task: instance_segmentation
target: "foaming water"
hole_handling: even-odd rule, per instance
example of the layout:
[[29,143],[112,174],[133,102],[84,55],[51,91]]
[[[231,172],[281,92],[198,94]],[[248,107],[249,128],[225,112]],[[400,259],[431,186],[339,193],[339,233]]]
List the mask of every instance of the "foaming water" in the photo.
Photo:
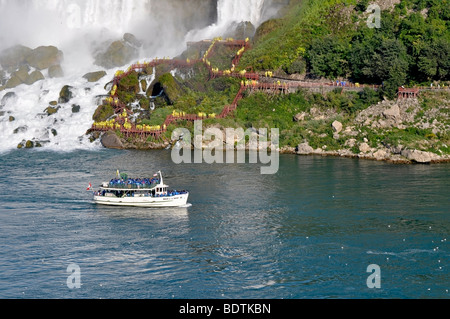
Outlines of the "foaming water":
[[[37,140],[51,149],[63,151],[81,149],[93,149],[99,146],[90,143],[85,135],[87,131],[92,125],[92,116],[98,106],[98,96],[105,94],[104,84],[113,77],[112,70],[105,78],[103,82],[92,84],[82,78],[83,72],[64,79],[48,79],[30,86],[22,85],[12,90],[7,90],[3,96],[12,91],[15,95],[5,101],[1,110],[6,113],[0,120],[0,137],[2,141],[0,148],[1,153],[15,148],[24,140]],[[69,82],[73,96],[69,103],[60,104],[57,113],[49,116],[46,111],[52,101],[58,101],[60,91]],[[79,107],[78,111],[74,112],[74,107]],[[10,121],[11,116],[14,120]]]
[[251,0],[245,1],[245,6],[241,0],[218,0],[217,9],[218,21],[214,24],[203,29],[190,31],[186,36],[186,41],[192,41],[216,37],[226,32],[230,25],[236,22],[248,21],[252,23],[253,25],[258,26],[263,22],[264,7],[266,0]]
[[[447,239],[450,230],[447,192],[450,174],[448,165],[408,166],[336,158],[281,156],[279,173],[273,176],[261,175],[259,165],[240,164],[230,165],[174,165],[170,159],[170,151],[143,152],[99,150],[62,153],[40,151],[16,152],[0,155],[5,174],[0,175],[0,298],[302,298],[448,298],[448,265],[450,256]],[[95,186],[113,177],[117,169],[132,176],[149,176],[159,169],[164,172],[166,182],[173,188],[188,189],[191,194],[188,207],[172,209],[149,209],[94,206],[90,193],[85,191],[89,181]],[[373,290],[366,287],[367,267],[375,263],[381,267],[382,288]],[[66,268],[73,263],[80,265],[82,288],[73,290],[68,289]]]
[[[92,124],[92,117],[103,96],[109,92],[104,87],[113,77],[118,68],[107,70],[107,75],[96,83],[89,83],[82,77],[87,73],[103,69],[94,65],[92,53],[108,41],[120,39],[125,32],[137,32],[150,42],[142,47],[140,60],[150,60],[157,56],[174,56],[182,52],[186,47],[183,39],[188,30],[180,29],[180,19],[186,18],[182,12],[173,13],[177,3],[156,6],[153,0],[128,1],[122,0],[107,1],[91,0],[42,0],[24,1],[0,0],[0,30],[8,30],[8,32],[0,32],[0,50],[18,43],[34,48],[43,45],[54,45],[64,52],[64,60],[62,66],[65,76],[58,79],[46,79],[29,86],[23,85],[0,92],[1,109],[0,124],[0,154],[16,149],[19,143],[29,140],[41,143],[44,148],[61,151],[86,150],[96,150],[99,145],[90,143],[85,134]],[[219,0],[217,6],[217,23],[208,28],[187,35],[184,41],[193,41],[218,36],[234,22],[250,21],[257,25],[261,22],[265,0],[238,1],[234,0]],[[45,111],[51,101],[58,101],[61,89],[67,85],[71,85],[74,96],[69,103],[61,104],[56,114],[48,116]],[[158,30],[158,37],[149,39],[148,30]],[[74,107],[80,108],[80,112],[74,112]]]
[[151,5],[151,0],[140,0],[136,1],[116,0],[103,1],[95,0],[43,0],[23,1],[1,0],[0,7],[2,14],[1,29],[8,29],[9,34],[0,35],[6,43],[2,45],[16,44],[16,40],[25,45],[38,46],[46,43],[61,44],[78,34],[86,34],[103,30],[108,30],[110,34],[120,35],[133,29],[135,21],[141,21],[147,18]]

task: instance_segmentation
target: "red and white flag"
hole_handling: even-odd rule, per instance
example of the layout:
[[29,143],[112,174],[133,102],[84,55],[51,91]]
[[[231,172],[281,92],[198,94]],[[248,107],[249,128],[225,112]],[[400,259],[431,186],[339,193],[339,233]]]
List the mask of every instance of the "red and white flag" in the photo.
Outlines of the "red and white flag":
[[91,190],[92,186],[90,182],[87,188],[87,191]]

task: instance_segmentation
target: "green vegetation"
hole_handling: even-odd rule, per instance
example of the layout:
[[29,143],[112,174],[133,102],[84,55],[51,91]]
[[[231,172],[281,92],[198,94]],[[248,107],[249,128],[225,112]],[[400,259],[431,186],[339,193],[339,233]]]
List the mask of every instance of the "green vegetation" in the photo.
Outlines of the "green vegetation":
[[[313,144],[322,146],[325,145],[338,148],[340,142],[333,139],[332,122],[337,119],[344,122],[349,121],[353,118],[356,111],[360,111],[380,101],[379,96],[376,92],[370,89],[365,89],[360,92],[347,92],[343,95],[341,90],[337,89],[325,95],[317,93],[311,93],[307,91],[298,91],[297,93],[283,96],[271,96],[261,93],[257,93],[249,96],[241,101],[235,114],[236,122],[246,128],[252,127],[259,128],[276,128],[280,129],[280,144],[294,147],[305,140],[310,140]],[[330,114],[326,120],[312,118],[310,115],[300,123],[295,123],[293,119],[294,115],[303,112],[310,112],[312,108],[316,108],[321,112]],[[318,135],[324,135],[319,138]]]
[[[361,144],[377,149],[402,146],[442,154],[450,154],[449,111],[450,94],[444,91],[422,92],[418,102],[406,106],[401,115],[409,120],[386,124],[387,119],[377,107],[387,99],[395,99],[399,86],[431,84],[434,80],[443,85],[450,80],[450,36],[449,27],[450,7],[447,0],[403,0],[395,6],[382,11],[381,28],[369,28],[366,23],[368,15],[366,10],[371,0],[292,0],[283,18],[266,21],[256,31],[252,49],[244,53],[237,70],[274,71],[276,75],[304,75],[308,79],[348,80],[354,83],[383,85],[379,90],[367,88],[351,91],[341,89],[312,91],[302,90],[287,95],[278,95],[246,91],[234,114],[225,119],[208,119],[203,121],[203,126],[280,129],[280,146],[295,147],[306,141],[313,149],[332,151],[346,149],[359,155]],[[175,112],[190,114],[220,114],[224,106],[232,103],[240,87],[241,80],[230,77],[211,78],[208,69],[200,62],[192,67],[178,69],[175,73],[165,64],[156,67],[155,80],[145,96],[139,94],[139,79],[142,74],[134,72],[120,81],[117,91],[120,100],[132,107],[138,101],[142,110],[134,110],[138,116],[136,124],[161,127],[167,117]],[[230,69],[236,50],[224,45],[217,45],[209,58],[212,67],[222,70]],[[200,59],[210,45],[207,41],[189,45],[179,59]],[[181,121],[169,126],[164,136],[157,140],[149,136],[147,142],[159,143],[163,139],[170,139],[172,131],[177,127],[183,127],[193,132],[193,122]],[[110,106],[101,106],[93,117],[104,121],[115,113]],[[331,124],[338,120],[345,131],[337,133]],[[357,119],[366,109],[369,116],[362,121]],[[150,101],[151,97],[163,92],[155,101]],[[150,102],[155,102],[156,109],[151,111]]]
[[96,122],[100,122],[105,121],[114,115],[114,109],[112,106],[108,105],[102,105],[100,106],[99,106],[93,116],[93,120]]
[[133,71],[126,77],[122,78],[118,85],[117,94],[119,98],[123,103],[128,104],[134,102],[136,94],[139,92],[139,84],[138,73],[134,71]]
[[381,28],[369,28],[366,23],[368,15],[364,13],[370,2],[366,0],[307,0],[305,1],[291,1],[291,6],[286,15],[278,20],[271,20],[262,25],[255,38],[254,49],[244,55],[241,65],[245,67],[250,65],[259,70],[288,70],[299,61],[305,61],[306,65],[305,71],[312,77],[322,77],[331,79],[348,78],[354,82],[384,84],[382,93],[392,99],[399,86],[450,80],[450,6],[447,0],[403,0],[393,8],[381,12]]

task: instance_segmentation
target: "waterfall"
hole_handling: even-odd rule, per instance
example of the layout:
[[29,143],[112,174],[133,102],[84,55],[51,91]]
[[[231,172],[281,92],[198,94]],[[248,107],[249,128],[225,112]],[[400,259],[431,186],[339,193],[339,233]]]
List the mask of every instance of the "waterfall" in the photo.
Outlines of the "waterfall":
[[237,23],[245,21],[250,21],[253,25],[258,26],[262,22],[264,8],[266,0],[218,0],[217,5],[217,16],[218,18],[216,23],[201,30],[195,30],[188,33],[186,37],[186,41],[194,41],[203,39],[212,38],[219,36],[226,32],[233,23]]
[[[44,149],[66,150],[99,148],[99,144],[91,144],[84,134],[92,125],[92,116],[100,102],[98,97],[107,94],[105,86],[113,77],[117,69],[105,70],[108,74],[97,83],[89,83],[83,78],[84,74],[101,69],[93,64],[93,57],[87,42],[96,42],[100,44],[126,32],[140,31],[149,41],[154,43],[142,58],[149,60],[157,56],[175,55],[185,48],[183,41],[175,36],[186,36],[185,40],[200,40],[217,36],[234,22],[251,21],[255,26],[261,23],[263,7],[266,0],[217,0],[217,22],[209,27],[188,33],[181,26],[184,19],[194,19],[192,13],[183,14],[189,0],[173,0],[162,3],[158,0],[0,0],[0,51],[15,44],[20,44],[33,48],[50,45],[56,46],[65,53],[62,65],[64,72],[64,78],[49,78],[45,72],[45,79],[28,86],[23,84],[11,89],[0,90],[0,154],[16,148],[21,141],[32,140],[42,142]],[[69,103],[58,103],[56,114],[48,114],[46,111],[52,101],[58,101],[60,91],[64,85],[71,85],[73,96]],[[197,7],[190,7],[191,11],[199,11]],[[155,27],[156,20],[160,22],[159,28]],[[170,6],[179,10],[170,10]],[[10,74],[2,71],[4,76]]]
[[41,14],[50,13],[46,18],[50,15],[54,18],[53,22],[58,21],[70,29],[95,28],[107,28],[116,29],[120,32],[131,26],[133,20],[144,18],[151,4],[151,0],[48,0],[2,0],[0,3],[0,9],[5,10],[19,10],[27,15],[35,21],[39,21]]
[[227,25],[234,22],[250,21],[252,24],[257,25],[261,22],[262,14],[265,0],[248,0],[244,1],[240,0],[218,0],[218,25]]

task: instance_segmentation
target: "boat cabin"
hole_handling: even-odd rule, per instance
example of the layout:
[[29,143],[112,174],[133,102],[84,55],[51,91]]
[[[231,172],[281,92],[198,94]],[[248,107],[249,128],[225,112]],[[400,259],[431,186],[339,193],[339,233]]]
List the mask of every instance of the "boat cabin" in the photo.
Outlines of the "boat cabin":
[[157,197],[162,196],[166,196],[168,192],[168,186],[164,185],[159,185],[153,189],[152,190],[151,192],[152,196]]

